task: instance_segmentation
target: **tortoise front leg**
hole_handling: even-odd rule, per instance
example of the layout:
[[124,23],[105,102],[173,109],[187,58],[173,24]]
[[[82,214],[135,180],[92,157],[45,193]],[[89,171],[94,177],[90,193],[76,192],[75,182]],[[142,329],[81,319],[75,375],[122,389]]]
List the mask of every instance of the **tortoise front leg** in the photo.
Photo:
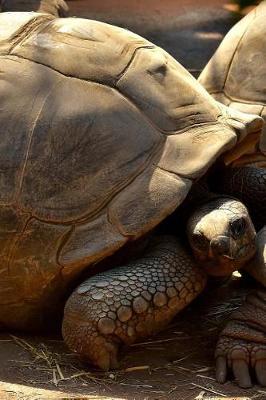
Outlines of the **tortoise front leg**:
[[226,380],[228,368],[233,370],[234,375],[241,387],[246,388],[252,386],[249,369],[254,369],[258,381],[262,386],[266,386],[266,226],[258,234],[257,239],[258,249],[256,257],[251,262],[246,269],[251,275],[261,283],[264,287],[257,291],[248,295],[243,305],[235,312],[231,315],[230,320],[221,334],[216,349],[216,374],[217,380],[223,384]]
[[140,339],[151,335],[161,330],[171,321],[174,316],[194,299],[203,289],[206,282],[206,278],[202,271],[197,268],[193,260],[174,238],[168,236],[156,239],[152,246],[148,249],[142,258],[129,264],[97,275],[87,280],[78,287],[71,296],[66,304],[63,323],[63,337],[68,346],[84,358],[101,368],[107,370],[118,366],[117,357],[119,345],[123,343],[130,344]]
[[222,332],[217,345],[215,354],[216,360],[216,377],[218,382],[225,383],[227,375],[227,370],[232,369],[234,375],[239,385],[244,388],[248,388],[252,386],[250,374],[250,368],[255,371],[258,383],[264,387],[266,384],[266,290],[255,292],[249,295],[243,305],[237,311],[233,313],[228,324]]

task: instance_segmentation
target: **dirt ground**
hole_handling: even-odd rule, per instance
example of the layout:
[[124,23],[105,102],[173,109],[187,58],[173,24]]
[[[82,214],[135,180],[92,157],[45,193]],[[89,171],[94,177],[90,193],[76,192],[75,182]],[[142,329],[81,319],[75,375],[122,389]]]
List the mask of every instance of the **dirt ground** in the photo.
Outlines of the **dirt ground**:
[[[212,288],[201,296],[191,307],[180,314],[165,332],[147,341],[123,350],[121,354],[121,370],[103,373],[84,365],[65,347],[59,334],[51,337],[32,337],[15,334],[0,334],[0,400],[79,399],[153,400],[160,399],[172,400],[234,399],[243,400],[254,399],[261,400],[266,398],[266,391],[257,386],[249,390],[240,390],[234,382],[229,382],[224,385],[217,384],[214,378],[213,352],[219,331],[232,310],[237,307],[248,290],[247,284],[236,278],[228,284],[218,288]],[[221,0],[134,0],[129,1],[113,0],[106,1],[92,0],[69,1],[72,15],[98,19],[131,29],[166,49],[196,76],[211,56],[227,31],[239,17],[238,13],[231,12],[232,7]]]
[[54,336],[46,337],[32,337],[15,334],[0,334],[0,400],[78,399],[105,400],[111,399],[118,400],[220,400],[224,399],[247,400],[255,399],[262,400],[266,398],[266,390],[255,385],[251,390],[239,389],[235,383],[230,381],[223,385],[216,383],[214,376],[213,354],[218,334],[230,314],[241,302],[245,293],[250,290],[250,283],[245,283],[237,277],[229,283],[219,287],[211,287],[185,311],[177,317],[166,331],[144,342],[121,350],[121,370],[103,373],[81,363],[76,356],[66,348],[59,334]]

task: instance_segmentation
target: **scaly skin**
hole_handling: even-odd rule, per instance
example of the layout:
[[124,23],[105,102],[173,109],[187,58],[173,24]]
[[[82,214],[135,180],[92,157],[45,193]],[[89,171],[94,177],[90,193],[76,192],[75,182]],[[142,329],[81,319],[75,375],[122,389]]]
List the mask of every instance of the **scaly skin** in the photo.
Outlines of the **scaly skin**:
[[171,321],[174,316],[200,294],[206,283],[206,276],[195,264],[193,260],[173,237],[168,236],[156,241],[142,258],[125,266],[99,274],[89,279],[79,286],[71,296],[66,304],[63,325],[63,335],[66,342],[71,349],[101,368],[107,370],[118,366],[117,356],[118,347],[121,343],[130,344],[141,338],[149,336],[161,330]]
[[221,334],[217,345],[215,357],[216,357],[216,375],[217,379],[221,384],[226,381],[228,369],[232,369],[235,377],[241,387],[247,388],[252,386],[250,374],[250,369],[254,370],[259,384],[266,387],[266,288],[266,283],[265,279],[266,273],[266,226],[258,234],[257,240],[258,244],[258,251],[256,256],[249,266],[246,268],[255,278],[259,278],[264,287],[257,291],[248,295],[243,305],[235,312],[231,315],[230,320]]
[[222,332],[218,342],[215,355],[216,359],[216,377],[219,383],[224,383],[226,380],[228,369],[232,369],[240,387],[247,388],[252,386],[249,369],[254,369],[257,377],[258,383],[265,387],[266,383],[266,290],[258,291],[248,296],[243,305],[235,312],[230,316],[230,321]]
[[[206,282],[206,273],[203,268],[198,267],[192,257],[183,249],[175,238],[167,236],[155,240],[153,244],[140,259],[119,268],[115,268],[90,278],[78,287],[70,297],[65,308],[63,324],[63,335],[66,342],[71,349],[101,368],[106,370],[117,367],[118,363],[117,358],[118,348],[121,343],[130,344],[142,338],[148,337],[163,329],[173,318],[176,314],[190,303],[204,289]],[[255,232],[245,207],[240,203],[234,200],[226,198],[214,200],[198,208],[192,216],[187,228],[187,232],[195,253],[208,258],[212,265],[208,265],[209,270],[213,275],[226,276],[230,275],[234,269],[241,267],[254,253],[255,249],[254,244]],[[206,245],[199,250],[192,239],[199,227]],[[213,239],[219,250],[219,254],[213,250]],[[215,224],[212,217],[214,212]]]
[[266,223],[266,169],[253,166],[240,166],[242,167],[229,168],[222,172],[221,176],[219,179],[217,189],[223,193],[239,198],[248,207],[253,222],[258,230],[262,228]]

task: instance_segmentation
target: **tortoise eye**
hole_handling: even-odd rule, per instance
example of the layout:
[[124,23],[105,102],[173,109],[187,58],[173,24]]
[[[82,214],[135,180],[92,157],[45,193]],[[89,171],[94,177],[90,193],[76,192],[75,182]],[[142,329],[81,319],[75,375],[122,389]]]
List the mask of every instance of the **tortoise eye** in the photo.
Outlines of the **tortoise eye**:
[[197,233],[193,233],[192,238],[192,242],[195,247],[200,250],[205,250],[209,248],[209,244],[210,244],[208,239],[201,233],[199,232],[195,232]]
[[230,222],[230,230],[232,235],[234,239],[236,239],[240,237],[245,233],[247,224],[245,218],[241,217]]

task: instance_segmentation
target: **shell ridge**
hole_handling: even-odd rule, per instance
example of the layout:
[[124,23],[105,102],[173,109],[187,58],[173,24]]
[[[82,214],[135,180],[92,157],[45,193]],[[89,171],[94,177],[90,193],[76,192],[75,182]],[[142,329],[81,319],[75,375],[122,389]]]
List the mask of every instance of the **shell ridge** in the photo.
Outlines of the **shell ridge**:
[[126,73],[127,71],[130,67],[133,61],[136,56],[137,52],[142,49],[152,49],[156,47],[155,45],[142,45],[144,46],[137,47],[134,51],[131,58],[127,64],[124,68],[120,73],[116,81],[116,86],[123,77]]
[[177,176],[183,179],[188,179],[192,181],[193,182],[197,179],[192,176],[190,178],[190,176],[188,177],[185,173],[181,173],[181,172],[176,173],[172,171],[168,170],[162,166],[160,165],[156,165],[154,164],[155,167],[167,174],[169,174],[169,176],[175,177]]
[[47,93],[42,102],[34,120],[33,123],[29,136],[28,143],[25,156],[24,163],[23,163],[21,175],[19,179],[19,183],[18,188],[15,194],[15,199],[16,197],[18,198],[21,192],[23,185],[24,178],[28,160],[30,152],[34,134],[35,130],[36,127],[43,110],[46,103],[51,94],[55,88],[61,81],[55,83],[48,93]]
[[[187,127],[175,131],[173,130],[165,130],[157,126],[147,115],[131,98],[121,91],[118,87],[109,85],[110,84],[90,79],[91,80],[81,78],[74,76],[70,75],[66,75],[50,66],[46,64],[36,61],[30,59],[17,54],[9,54],[12,56],[20,58],[36,64],[41,65],[50,69],[61,75],[61,76],[65,78],[77,80],[83,82],[93,83],[110,88],[110,89],[114,90],[131,104],[133,107],[139,111],[149,124],[162,134],[167,135],[174,135],[178,134],[183,133],[190,130],[195,127],[199,127],[207,125],[214,125],[219,124],[219,121],[214,121],[194,123]],[[142,50],[142,47],[137,48]],[[121,76],[119,79],[123,78]],[[146,48],[150,47],[143,47]]]
[[15,235],[10,246],[7,259],[7,265],[8,275],[10,275],[10,270],[12,258],[17,244],[21,238],[21,237],[26,230],[28,226],[32,219],[35,219],[30,215],[28,219],[26,219],[26,220],[21,231],[18,235]]
[[[80,225],[92,221],[116,196],[118,194],[134,181],[137,177],[141,175],[150,164],[150,157],[137,172],[133,177],[122,184],[116,186],[115,188],[116,190],[108,198],[105,202],[101,203],[99,207],[92,212],[84,215],[77,219],[68,220],[65,222],[58,222],[57,220],[53,221],[52,219],[47,219],[38,217],[33,214],[35,219],[39,221],[51,224],[62,225],[72,225],[70,224]],[[157,152],[160,148],[162,143],[160,142],[151,157],[153,158],[156,156]],[[42,207],[47,210],[51,210],[52,208]]]
[[36,16],[25,25],[17,31],[13,37],[7,41],[5,42],[13,41],[13,43],[10,48],[8,53],[11,54],[11,53],[15,47],[23,43],[23,41],[27,40],[29,36],[37,30],[40,29],[40,24],[44,24],[46,22],[45,26],[41,26],[41,29],[43,29],[50,24],[50,22],[54,20],[54,18],[48,15],[43,15],[39,16]]
[[232,102],[236,102],[249,105],[257,105],[263,107],[266,105],[265,103],[256,101],[251,101],[241,98],[235,97],[229,94],[225,88],[223,91],[213,91],[209,93],[213,95],[217,94],[221,94],[225,96],[226,98]]
[[118,80],[116,82],[115,86],[110,85],[106,82],[100,82],[99,80],[79,78],[79,77],[71,75],[67,75],[63,73],[59,70],[52,67],[46,63],[41,62],[30,59],[32,58],[27,58],[19,54],[14,53],[10,54],[19,58],[24,59],[29,61],[49,68],[62,76],[70,79],[74,79],[78,80],[82,82],[90,82],[94,83],[111,88],[111,89],[115,90],[135,107],[142,115],[148,123],[156,129],[156,130],[165,135],[173,135],[181,133],[188,131],[192,128],[207,125],[214,125],[218,123],[217,121],[212,121],[193,123],[186,127],[182,129],[176,130],[166,130],[161,128],[151,120],[148,116],[132,99],[119,89],[116,85],[125,74],[139,50],[144,49],[153,49],[157,46],[146,45],[148,46],[141,46],[135,49],[134,55],[130,60],[127,66],[119,76]]

